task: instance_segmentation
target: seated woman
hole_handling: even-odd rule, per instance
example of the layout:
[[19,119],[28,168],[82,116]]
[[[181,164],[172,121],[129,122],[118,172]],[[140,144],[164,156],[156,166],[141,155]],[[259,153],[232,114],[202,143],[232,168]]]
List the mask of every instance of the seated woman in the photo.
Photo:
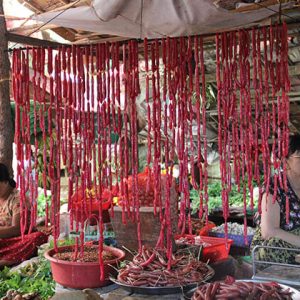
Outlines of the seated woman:
[[[273,204],[274,183],[272,179],[270,185],[269,194],[264,193],[262,197],[262,210],[260,226],[257,230],[252,242],[252,247],[257,245],[270,246],[284,248],[298,248],[299,252],[295,252],[287,250],[279,250],[263,248],[259,249],[257,253],[257,259],[265,261],[269,261],[283,263],[295,263],[295,255],[300,253],[300,135],[295,135],[290,137],[288,158],[286,159],[287,165],[287,184],[288,188],[287,193],[281,188],[279,182],[277,189],[276,200]],[[287,223],[286,214],[286,195],[289,199],[289,223]]]
[[0,266],[17,264],[35,255],[37,250],[37,246],[47,242],[47,235],[40,232],[35,232],[24,235],[23,240],[21,236],[20,219],[20,198],[18,190],[16,188],[16,183],[9,175],[8,169],[5,165],[0,163]]

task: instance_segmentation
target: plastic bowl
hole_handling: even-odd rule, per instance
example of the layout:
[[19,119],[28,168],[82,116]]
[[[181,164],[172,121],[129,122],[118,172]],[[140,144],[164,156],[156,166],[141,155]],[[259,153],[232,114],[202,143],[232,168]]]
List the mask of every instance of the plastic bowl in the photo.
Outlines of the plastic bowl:
[[[100,280],[100,266],[99,262],[73,262],[61,260],[52,257],[56,253],[54,249],[51,249],[45,252],[45,258],[49,260],[50,262],[53,278],[55,281],[65,287],[75,288],[79,289],[90,288],[95,288],[104,286],[110,284],[109,276],[116,274],[116,271],[110,265],[114,266],[125,257],[125,252],[119,249],[112,247],[107,246],[103,246],[103,250],[111,252],[116,258],[104,262],[104,276],[105,280]],[[58,252],[62,251],[69,248],[73,248],[75,246],[63,246],[58,248]]]

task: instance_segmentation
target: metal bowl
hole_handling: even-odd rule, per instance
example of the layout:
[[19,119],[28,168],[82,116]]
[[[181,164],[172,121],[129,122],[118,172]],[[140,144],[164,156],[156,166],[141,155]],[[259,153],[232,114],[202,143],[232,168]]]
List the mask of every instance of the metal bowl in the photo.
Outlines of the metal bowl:
[[155,287],[141,286],[134,286],[126,284],[119,282],[116,278],[110,277],[110,280],[116,284],[120,287],[132,293],[135,293],[149,295],[163,295],[180,293],[184,294],[188,292],[188,291],[209,280],[213,277],[215,273],[213,269],[209,266],[207,266],[209,270],[209,271],[206,277],[202,281],[198,283],[194,283],[182,286]]

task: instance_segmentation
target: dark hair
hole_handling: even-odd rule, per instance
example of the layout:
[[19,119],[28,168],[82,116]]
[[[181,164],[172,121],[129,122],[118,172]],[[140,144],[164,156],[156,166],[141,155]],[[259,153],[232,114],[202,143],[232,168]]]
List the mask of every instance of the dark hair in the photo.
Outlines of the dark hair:
[[289,148],[288,157],[289,157],[293,154],[298,151],[300,152],[300,134],[294,134],[296,135],[291,135],[289,139]]
[[9,183],[11,187],[15,188],[16,187],[16,183],[13,178],[10,177],[8,169],[6,165],[1,163],[0,164],[0,182],[4,182],[8,181],[8,183]]

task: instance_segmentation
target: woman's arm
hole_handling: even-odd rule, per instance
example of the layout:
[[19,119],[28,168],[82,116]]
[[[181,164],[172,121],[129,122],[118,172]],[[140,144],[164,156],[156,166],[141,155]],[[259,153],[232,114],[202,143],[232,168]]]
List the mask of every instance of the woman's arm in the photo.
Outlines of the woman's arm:
[[0,227],[0,238],[9,238],[16,237],[21,235],[20,224],[20,213],[18,213],[13,215],[12,224],[11,226]]
[[273,202],[273,195],[269,194],[267,198],[265,193],[262,198],[262,204],[261,227],[261,231],[263,239],[268,239],[272,237],[276,237],[297,247],[300,247],[300,237],[296,235],[283,230],[280,227],[280,207],[277,201]]

